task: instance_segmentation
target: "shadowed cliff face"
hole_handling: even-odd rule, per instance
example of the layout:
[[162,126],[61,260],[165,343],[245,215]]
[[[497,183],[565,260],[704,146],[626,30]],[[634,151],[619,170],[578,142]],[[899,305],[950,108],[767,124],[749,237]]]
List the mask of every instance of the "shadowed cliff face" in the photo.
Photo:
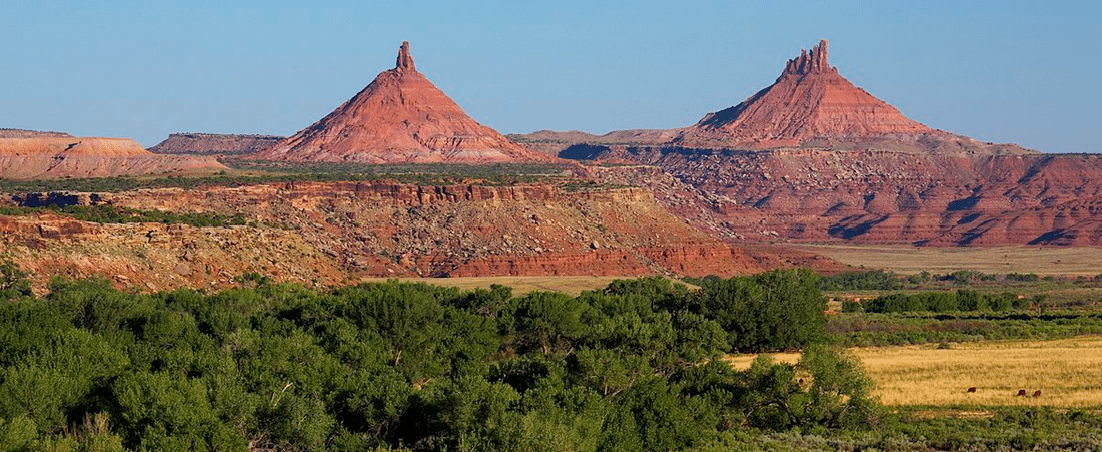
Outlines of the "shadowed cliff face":
[[365,89],[322,119],[272,148],[256,153],[255,158],[274,160],[380,163],[422,163],[445,162],[469,163],[538,162],[554,161],[553,157],[526,149],[467,116],[458,105],[416,70],[407,43],[402,43],[395,68],[381,73]]

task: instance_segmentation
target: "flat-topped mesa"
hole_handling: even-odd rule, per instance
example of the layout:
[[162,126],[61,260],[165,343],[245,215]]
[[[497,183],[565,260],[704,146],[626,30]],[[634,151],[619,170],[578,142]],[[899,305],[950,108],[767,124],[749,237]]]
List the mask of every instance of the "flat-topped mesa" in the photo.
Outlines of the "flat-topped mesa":
[[785,69],[782,74],[782,77],[789,75],[805,75],[811,73],[837,72],[837,68],[832,68],[828,62],[828,41],[823,39],[809,52],[802,49],[799,57],[788,60]]
[[409,45],[408,41],[404,41],[400,47],[396,62],[396,69],[405,70],[416,71],[413,59],[409,51]]

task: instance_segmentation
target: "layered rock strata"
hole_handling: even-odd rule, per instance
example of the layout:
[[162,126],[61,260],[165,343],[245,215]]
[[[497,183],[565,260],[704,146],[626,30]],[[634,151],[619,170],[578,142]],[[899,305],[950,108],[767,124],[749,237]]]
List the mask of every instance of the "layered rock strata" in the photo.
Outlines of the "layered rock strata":
[[381,73],[363,90],[324,118],[273,147],[255,154],[254,158],[274,160],[379,163],[503,163],[556,161],[553,157],[527,149],[472,119],[453,101],[416,70],[408,43],[404,42],[399,51],[395,68]]
[[[298,230],[313,246],[333,256],[355,272],[379,276],[407,273],[425,276],[558,275],[721,274],[745,273],[760,268],[748,257],[722,241],[701,233],[660,206],[648,190],[635,188],[605,189],[571,192],[554,185],[528,185],[496,187],[475,185],[423,186],[383,182],[335,183],[299,182],[290,184],[208,189],[201,197],[176,189],[151,190],[114,195],[111,202],[136,208],[205,209],[226,213],[241,212],[249,218]],[[378,257],[384,256],[389,264],[379,264]]]
[[783,72],[774,84],[760,91],[736,106],[708,115],[694,126],[688,128],[672,140],[673,144],[689,147],[766,148],[800,145],[811,139],[846,139],[920,135],[932,133],[932,129],[906,117],[893,107],[855,86],[839,74],[837,69],[828,64],[827,40],[823,40],[809,52],[801,51],[800,56],[788,61]]
[[554,185],[481,186],[471,185],[424,186],[380,181],[374,182],[300,182],[228,187],[209,187],[201,191],[174,188],[146,189],[117,193],[30,193],[15,197],[25,206],[45,203],[106,204],[145,210],[160,209],[177,212],[203,212],[245,216],[248,224],[229,227],[197,227],[154,223],[120,224],[91,223],[46,213],[22,216],[0,216],[0,243],[23,268],[34,270],[42,283],[52,275],[108,277],[121,285],[150,290],[178,287],[225,287],[245,271],[270,275],[276,280],[329,285],[365,277],[455,276],[542,276],[727,275],[753,273],[778,263],[767,253],[746,253],[697,230],[658,204],[649,190],[638,188],[570,190]]
[[51,133],[39,135],[22,133],[20,137],[0,137],[0,178],[21,179],[79,177],[100,177],[143,174],[171,174],[175,175],[211,172],[227,168],[211,157],[157,155],[146,150],[131,139],[92,137],[73,137],[66,134]]
[[674,148],[640,148],[606,147],[590,149],[599,159],[643,164],[674,177],[679,191],[655,187],[661,201],[671,210],[705,229],[743,240],[787,240],[820,242],[897,243],[937,246],[1053,245],[1079,245],[1102,246],[1102,184],[1102,157],[1093,155],[926,153],[891,151],[833,151],[809,149],[786,149],[763,151],[709,151]]

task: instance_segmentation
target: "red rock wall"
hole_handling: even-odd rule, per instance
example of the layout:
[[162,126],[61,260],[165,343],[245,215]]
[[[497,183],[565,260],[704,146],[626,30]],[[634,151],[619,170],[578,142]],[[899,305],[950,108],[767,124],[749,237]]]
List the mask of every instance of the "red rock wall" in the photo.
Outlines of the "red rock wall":
[[1102,156],[1084,155],[931,153],[884,151],[775,150],[771,151],[695,151],[672,148],[609,148],[603,156],[656,165],[697,190],[692,206],[673,206],[680,201],[660,197],[671,208],[692,219],[691,209],[707,209],[712,226],[747,240],[852,241],[862,243],[909,243],[936,246],[981,246],[1013,244],[1102,245],[1098,237],[1099,205],[1102,201]]

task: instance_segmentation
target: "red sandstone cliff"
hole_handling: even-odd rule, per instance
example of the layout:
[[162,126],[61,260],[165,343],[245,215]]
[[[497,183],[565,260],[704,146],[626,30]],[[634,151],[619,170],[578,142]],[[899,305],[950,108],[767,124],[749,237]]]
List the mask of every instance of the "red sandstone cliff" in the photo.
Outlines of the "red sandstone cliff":
[[149,290],[177,287],[224,287],[243,272],[256,271],[280,281],[333,284],[364,276],[436,276],[635,275],[678,274],[699,276],[753,273],[778,264],[769,253],[747,253],[691,227],[655,201],[649,190],[638,188],[575,190],[544,184],[506,186],[456,185],[424,186],[381,181],[364,182],[293,182],[190,190],[178,188],[146,189],[117,193],[18,196],[25,204],[42,204],[47,196],[57,202],[104,203],[131,208],[242,215],[250,224],[230,227],[194,227],[156,223],[96,224],[47,213],[18,216],[0,215],[0,244],[23,268],[33,270],[41,282],[56,274],[75,276],[103,275],[125,285]]
[[[655,188],[658,198],[672,210],[703,229],[745,240],[841,241],[873,244],[904,243],[934,246],[1056,245],[1102,246],[1102,206],[1102,158],[1092,155],[928,153],[875,150],[850,151],[811,149],[784,149],[761,151],[695,151],[677,148],[638,148],[606,147],[594,151],[599,158],[646,164],[623,171],[657,171],[670,175],[676,186]],[[631,181],[656,186],[661,177],[648,173]]]
[[632,275],[673,273],[694,275],[746,273],[760,269],[753,259],[724,242],[696,230],[655,202],[649,190],[634,188],[567,191],[556,185],[475,186],[471,185],[422,186],[387,182],[299,182],[228,188],[215,187],[197,194],[179,189],[160,189],[105,195],[114,204],[143,209],[198,210],[240,214],[258,221],[294,229],[312,246],[334,257],[351,270],[377,276],[412,274],[430,276],[573,275]]
[[381,73],[362,91],[321,120],[271,148],[254,154],[256,158],[274,160],[351,162],[370,163],[411,163],[449,162],[464,163],[534,162],[554,161],[553,157],[527,149],[468,117],[460,107],[416,69],[407,43],[402,43],[395,68]]

